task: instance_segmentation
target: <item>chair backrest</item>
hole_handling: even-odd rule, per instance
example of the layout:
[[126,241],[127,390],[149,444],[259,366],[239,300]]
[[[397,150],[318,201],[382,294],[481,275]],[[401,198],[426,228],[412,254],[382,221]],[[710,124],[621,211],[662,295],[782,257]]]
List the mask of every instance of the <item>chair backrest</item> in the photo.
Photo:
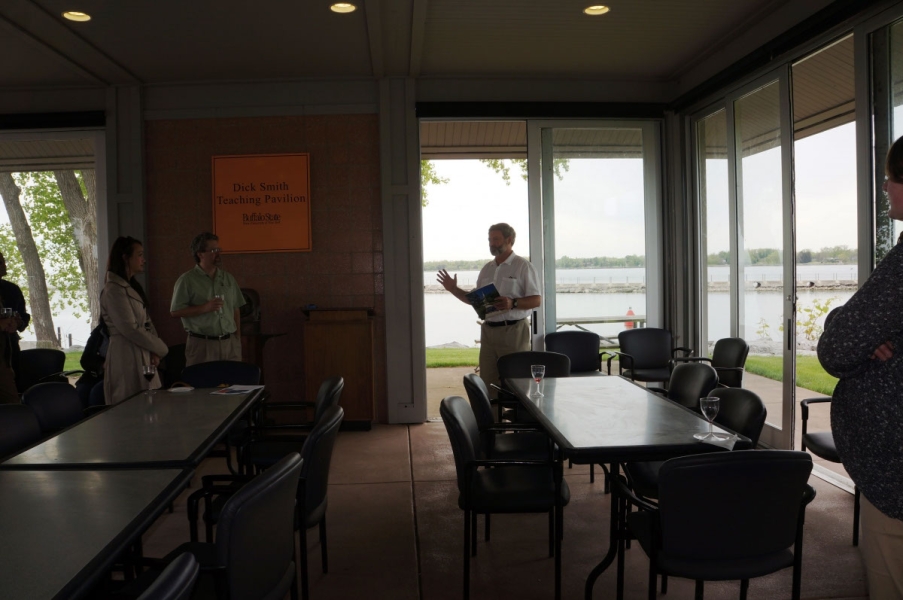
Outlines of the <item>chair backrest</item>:
[[258,366],[248,363],[237,361],[229,361],[223,360],[195,364],[184,368],[178,380],[197,388],[206,388],[224,385],[259,385],[261,371]]
[[18,370],[16,374],[16,383],[20,394],[46,377],[61,373],[64,368],[66,356],[62,350],[49,348],[34,348],[20,351]]
[[300,475],[303,485],[299,485],[298,492],[304,494],[299,499],[299,509],[304,511],[302,516],[308,528],[320,521],[325,510],[331,460],[337,435],[344,416],[344,411],[342,407],[335,405],[327,409],[305,440],[301,453],[304,464]]
[[742,385],[743,371],[729,370],[718,370],[722,369],[743,369],[749,352],[749,345],[741,338],[724,338],[717,341],[713,349],[712,364],[719,376],[719,383],[732,388],[740,388]]
[[216,534],[217,563],[225,566],[224,580],[231,600],[270,598],[282,598],[290,589],[294,581],[294,523],[296,494],[302,463],[299,453],[292,452],[248,483],[226,501],[221,511]]
[[0,458],[16,453],[30,446],[42,437],[41,427],[34,411],[28,406],[20,404],[0,405]]
[[555,352],[529,351],[508,354],[498,359],[498,369],[500,378],[528,378],[532,377],[530,366],[540,364],[546,366],[545,377],[568,377],[570,373],[570,360],[566,355]]
[[82,403],[75,388],[67,383],[55,382],[50,382],[33,385],[23,394],[22,403],[32,409],[38,420],[42,433],[47,434],[59,431],[74,424],[84,418]]
[[315,406],[314,423],[319,423],[327,410],[332,407],[338,406],[344,386],[344,381],[342,377],[335,376],[325,379],[321,384],[315,402]]
[[463,383],[466,392],[473,412],[477,421],[480,431],[495,425],[495,418],[491,404],[489,393],[484,381],[477,375],[472,373],[464,376]]
[[716,371],[706,363],[682,363],[676,365],[673,370],[669,382],[667,397],[672,400],[699,412],[699,399],[708,395],[717,386],[718,378]]
[[199,565],[192,552],[184,552],[177,557],[162,571],[148,588],[139,596],[137,600],[188,600],[192,594],[199,570]]
[[450,396],[443,399],[440,403],[440,415],[446,428],[452,448],[455,461],[458,487],[459,492],[463,494],[465,489],[464,478],[466,471],[466,466],[477,458],[480,439],[479,431],[476,419],[472,410],[468,403],[461,396]]
[[659,472],[659,498],[662,551],[670,556],[694,560],[739,560],[782,552],[794,544],[807,492],[812,492],[806,483],[812,468],[812,457],[805,452],[772,450],[752,450],[694,455],[665,461]]
[[569,357],[571,365],[570,369],[571,373],[591,372],[600,370],[600,336],[592,331],[559,331],[547,334],[545,338],[545,344],[546,350],[563,354]]
[[717,387],[707,395],[720,397],[719,411],[714,421],[750,439],[754,448],[757,444],[767,416],[766,406],[759,396],[750,390],[738,388],[723,388]]
[[669,330],[657,328],[641,328],[622,331],[617,335],[621,352],[633,356],[632,369],[653,369],[667,367],[672,357],[673,338]]

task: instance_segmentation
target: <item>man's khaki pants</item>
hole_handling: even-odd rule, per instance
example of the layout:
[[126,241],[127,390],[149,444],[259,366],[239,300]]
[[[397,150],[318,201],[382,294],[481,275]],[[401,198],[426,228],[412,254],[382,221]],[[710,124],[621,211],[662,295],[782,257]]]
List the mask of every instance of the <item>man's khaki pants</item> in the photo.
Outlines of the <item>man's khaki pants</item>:
[[862,534],[859,546],[866,572],[870,600],[903,600],[903,521],[889,517],[876,508],[862,494],[861,499],[861,524]]
[[481,344],[479,361],[480,369],[480,376],[489,389],[491,398],[496,398],[496,393],[489,385],[494,384],[499,385],[499,374],[497,364],[498,359],[503,356],[515,352],[531,350],[530,331],[528,321],[524,319],[512,325],[497,327],[490,327],[485,321],[481,327]]
[[210,340],[188,336],[185,350],[186,366],[207,362],[223,360],[241,361],[241,339],[236,333],[224,340]]

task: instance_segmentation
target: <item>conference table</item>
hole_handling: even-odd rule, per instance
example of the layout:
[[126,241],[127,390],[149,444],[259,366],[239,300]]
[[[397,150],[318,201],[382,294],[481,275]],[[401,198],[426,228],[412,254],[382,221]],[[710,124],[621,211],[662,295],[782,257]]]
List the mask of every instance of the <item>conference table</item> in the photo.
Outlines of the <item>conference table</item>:
[[107,470],[60,470],[0,471],[0,575],[0,596],[20,600],[40,600],[77,598],[87,593],[105,571],[111,567],[119,555],[131,546],[188,484],[193,473],[191,469]]
[[216,389],[199,389],[176,393],[161,390],[152,395],[139,394],[118,403],[13,456],[0,465],[0,591],[0,597],[21,599],[74,598],[85,595],[122,552],[130,547],[189,483],[195,467],[262,396],[263,386],[233,395],[212,394]]
[[159,390],[154,395],[137,394],[76,424],[53,437],[41,442],[0,464],[0,470],[17,469],[110,469],[114,468],[147,469],[192,468],[199,464],[217,442],[244,416],[263,393],[263,386],[246,393],[230,395],[213,394],[215,388],[201,388],[179,393]]
[[[612,464],[612,477],[617,473],[617,465],[622,462],[667,460],[674,457],[712,451],[723,451],[720,447],[695,440],[692,434],[708,432],[709,424],[701,415],[619,376],[583,378],[579,377],[547,378],[540,383],[542,396],[535,395],[536,385],[531,378],[512,378],[504,380],[506,387],[515,393],[524,407],[548,433],[560,450],[559,460],[569,459],[576,464]],[[585,584],[585,599],[591,600],[594,583],[616,557],[618,528],[616,503],[612,502],[609,550],[601,561],[591,572]],[[715,425],[713,431],[735,436],[735,449],[750,447],[748,439]],[[560,597],[560,538],[556,534],[556,597]],[[561,471],[560,463],[556,471],[556,485],[560,485]],[[558,506],[557,518],[560,522],[562,512]]]

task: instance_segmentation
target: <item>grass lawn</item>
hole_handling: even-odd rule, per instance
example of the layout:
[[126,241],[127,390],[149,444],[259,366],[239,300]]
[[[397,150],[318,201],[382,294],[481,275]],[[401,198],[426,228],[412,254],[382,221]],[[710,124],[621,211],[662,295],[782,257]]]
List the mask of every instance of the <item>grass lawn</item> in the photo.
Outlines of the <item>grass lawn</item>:
[[82,350],[77,350],[79,351],[66,352],[66,360],[64,364],[64,371],[77,370],[81,370],[81,366],[79,362],[82,354]]
[[451,348],[429,349],[426,349],[426,360],[427,368],[470,366],[478,366],[479,362],[479,348]]
[[[834,388],[838,380],[825,372],[818,361],[817,356],[801,356],[797,355],[797,386],[830,396],[833,394]],[[750,355],[747,360],[746,371],[778,381],[782,381],[782,356],[756,356]]]

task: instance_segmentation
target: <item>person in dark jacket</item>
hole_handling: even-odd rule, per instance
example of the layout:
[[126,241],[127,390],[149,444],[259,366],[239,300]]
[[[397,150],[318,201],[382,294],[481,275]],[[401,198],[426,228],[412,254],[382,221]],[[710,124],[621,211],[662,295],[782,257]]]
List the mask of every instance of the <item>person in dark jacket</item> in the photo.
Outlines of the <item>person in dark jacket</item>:
[[[818,343],[818,357],[825,370],[839,378],[831,405],[831,426],[838,452],[845,468],[862,493],[862,538],[860,547],[872,599],[903,599],[903,243],[899,242],[881,261],[866,282],[845,305],[832,311],[826,321],[825,330]],[[888,216],[896,220],[903,220],[903,137],[895,142],[888,153],[884,189],[890,204]]]
[[19,343],[20,339],[19,333],[27,328],[30,322],[30,315],[27,311],[24,296],[19,286],[5,279],[7,272],[5,257],[0,253],[0,303],[2,307],[12,309],[15,322],[14,330],[6,334],[8,344],[9,360],[10,365],[14,372],[18,383],[20,347]]

